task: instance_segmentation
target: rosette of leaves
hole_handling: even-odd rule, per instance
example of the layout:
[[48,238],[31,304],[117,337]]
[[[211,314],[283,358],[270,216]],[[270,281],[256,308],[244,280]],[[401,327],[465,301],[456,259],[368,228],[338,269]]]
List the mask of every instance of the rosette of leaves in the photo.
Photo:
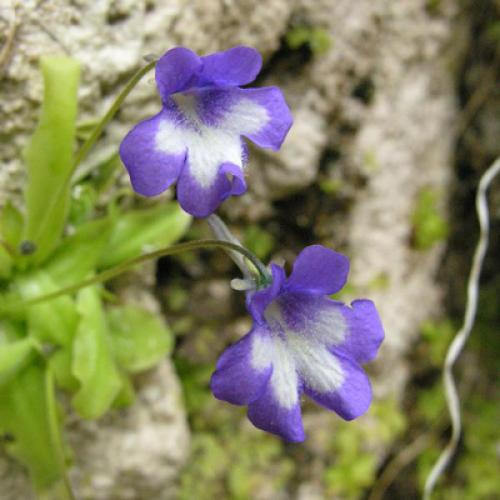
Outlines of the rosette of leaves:
[[180,238],[188,228],[191,219],[172,202],[151,208],[122,211],[116,203],[110,203],[99,215],[96,206],[101,194],[112,181],[115,168],[120,163],[116,152],[84,173],[75,175],[75,150],[77,139],[77,93],[80,69],[77,61],[64,57],[45,57],[41,62],[45,90],[39,123],[26,149],[25,160],[28,178],[24,193],[24,210],[19,210],[10,202],[0,210],[0,432],[7,452],[27,467],[36,490],[40,492],[59,492],[71,454],[63,438],[64,410],[55,397],[62,391],[69,393],[74,410],[83,418],[99,418],[112,408],[130,404],[133,400],[132,374],[152,367],[170,352],[172,342],[171,333],[162,318],[136,306],[109,301],[110,293],[97,284],[33,304],[22,305],[32,299],[80,282],[110,268],[121,265],[145,252],[172,244]]

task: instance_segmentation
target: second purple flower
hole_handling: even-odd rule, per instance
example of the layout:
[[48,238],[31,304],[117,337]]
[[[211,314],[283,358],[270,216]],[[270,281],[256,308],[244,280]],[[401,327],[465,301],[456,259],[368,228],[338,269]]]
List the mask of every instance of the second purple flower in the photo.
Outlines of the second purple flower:
[[383,327],[374,304],[369,300],[356,300],[349,306],[327,297],[344,287],[350,265],[346,257],[320,245],[313,245],[304,249],[295,261],[291,275],[287,278],[282,266],[272,265],[272,282],[267,288],[247,293],[247,306],[253,318],[253,329],[221,355],[211,381],[211,388],[217,398],[239,405],[248,405],[248,417],[256,427],[278,435],[289,441],[299,442],[305,439],[301,415],[301,395],[305,393],[316,402],[348,420],[358,417],[368,410],[372,397],[370,381],[360,365],[373,360],[384,337]]
[[279,149],[292,123],[292,116],[280,90],[275,87],[244,89],[239,87],[253,81],[261,69],[261,57],[257,51],[249,47],[239,46],[226,51],[200,57],[187,48],[174,48],[161,57],[156,66],[156,81],[163,105],[161,113],[136,125],[124,139],[120,147],[120,156],[129,173],[135,191],[145,196],[156,196],[177,181],[177,197],[184,210],[197,217],[209,216],[229,196],[243,194],[246,190],[244,175],[247,153],[244,136],[262,148]]

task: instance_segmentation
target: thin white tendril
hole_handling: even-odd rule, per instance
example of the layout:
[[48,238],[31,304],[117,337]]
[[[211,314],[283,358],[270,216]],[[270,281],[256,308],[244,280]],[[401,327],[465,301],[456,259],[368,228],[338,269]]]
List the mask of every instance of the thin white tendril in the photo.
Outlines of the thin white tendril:
[[444,386],[448,409],[451,418],[452,432],[450,439],[431,471],[426,480],[423,498],[429,500],[438,480],[447,467],[456,450],[462,430],[460,407],[460,402],[452,371],[453,366],[460,354],[470,334],[473,327],[477,310],[479,289],[479,279],[488,244],[489,232],[489,215],[486,194],[488,188],[494,178],[500,171],[500,158],[497,158],[483,175],[480,180],[476,198],[476,207],[480,228],[480,234],[474,255],[467,287],[467,303],[462,327],[453,340],[447,352],[443,370]]

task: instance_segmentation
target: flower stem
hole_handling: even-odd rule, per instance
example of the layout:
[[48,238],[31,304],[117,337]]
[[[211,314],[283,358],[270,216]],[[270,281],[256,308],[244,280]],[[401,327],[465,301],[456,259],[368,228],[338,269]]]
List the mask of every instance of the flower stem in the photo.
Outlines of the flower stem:
[[155,67],[156,63],[155,59],[143,67],[138,70],[131,78],[123,89],[118,95],[113,103],[107,112],[94,129],[88,139],[84,143],[75,155],[74,167],[75,169],[87,155],[90,150],[102,133],[107,124],[111,121],[121,106],[124,100],[145,74]]
[[[217,239],[235,244],[239,246],[242,246],[240,242],[231,232],[222,219],[215,214],[212,214],[205,219],[207,222],[212,232]],[[227,250],[227,253],[243,273],[243,275],[246,279],[250,279],[256,275],[254,274],[259,274],[257,270],[249,261],[245,256],[240,253],[235,252],[231,250]]]
[[85,287],[104,282],[125,272],[138,265],[147,261],[165,256],[178,254],[183,252],[206,248],[218,248],[238,252],[248,259],[257,270],[259,274],[259,286],[263,287],[268,285],[272,279],[268,271],[259,259],[251,252],[243,247],[227,241],[213,240],[208,239],[206,240],[199,240],[182,243],[147,253],[112,267],[90,278],[48,294],[33,298],[13,304],[7,304],[0,306],[0,312],[10,311],[20,309],[54,299],[60,296],[71,294],[76,292]]

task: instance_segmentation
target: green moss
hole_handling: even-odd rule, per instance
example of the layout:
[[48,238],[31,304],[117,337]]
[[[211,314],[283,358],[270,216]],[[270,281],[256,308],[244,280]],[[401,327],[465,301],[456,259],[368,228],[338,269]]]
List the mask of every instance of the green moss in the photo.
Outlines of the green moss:
[[430,188],[423,188],[418,195],[416,203],[411,219],[413,227],[413,244],[416,249],[421,250],[428,250],[436,243],[443,240],[447,237],[449,230],[448,223],[440,213],[438,209],[438,196],[436,192]]
[[500,287],[500,274],[495,278],[490,278],[489,282],[485,283],[482,287],[480,291],[478,311],[473,335],[471,336],[470,343],[474,348],[482,361],[482,367],[490,373],[491,378],[498,382],[500,375],[498,368],[498,360],[500,356],[500,337],[498,334],[498,326],[500,323],[500,309],[498,306],[498,299]]
[[439,367],[442,365],[448,347],[456,330],[454,326],[450,320],[446,319],[438,322],[430,321],[424,322],[421,326],[421,332],[424,343],[424,348],[426,352],[426,356],[433,366]]
[[378,465],[378,456],[375,450],[381,443],[389,443],[397,438],[406,428],[406,419],[394,400],[388,399],[373,403],[366,417],[357,422],[340,422],[337,430],[332,437],[331,454],[335,459],[325,470],[323,478],[328,496],[351,498],[358,498],[374,482]]
[[327,178],[319,182],[319,187],[322,192],[328,195],[335,195],[340,192],[343,186],[343,182],[339,179],[335,179]]
[[[451,476],[449,471],[438,486],[436,498],[457,499],[495,499],[500,489],[500,477],[498,473],[498,406],[495,400],[489,401],[478,397],[463,404],[463,419],[464,423],[463,442],[457,462]],[[418,474],[420,490],[423,490],[426,478],[439,455],[441,449],[435,444],[424,451],[418,461]]]
[[494,21],[496,22],[493,22],[487,27],[486,31],[486,35],[488,39],[489,40],[493,43],[499,43],[500,39],[500,21]]
[[183,311],[189,300],[189,295],[185,288],[179,285],[175,285],[170,287],[165,295],[167,306],[169,311],[176,312]]
[[376,432],[377,436],[377,440],[387,443],[393,441],[405,431],[407,426],[407,421],[405,415],[395,400],[391,398],[375,401],[370,410],[370,415],[376,419],[376,424],[377,428]]
[[441,13],[442,5],[442,0],[427,0],[425,5],[426,9],[429,14],[434,16],[439,14]]
[[320,55],[329,51],[332,46],[332,40],[330,35],[327,30],[319,27],[311,27],[302,25],[291,28],[285,35],[285,41],[288,47],[293,50],[296,50],[304,46],[308,46],[315,55]]
[[367,150],[363,155],[362,165],[366,172],[371,173],[375,172],[380,169],[380,164],[376,152],[372,150]]
[[278,492],[290,482],[295,471],[293,462],[285,453],[283,442],[275,437],[264,433],[246,423],[245,408],[238,408],[224,403],[215,399],[209,389],[208,382],[214,367],[211,363],[202,365],[175,358],[176,367],[181,380],[192,433],[192,442],[190,459],[181,476],[179,499],[210,499],[214,498],[249,499],[255,497],[256,492],[262,490]]
[[381,272],[372,279],[368,284],[369,289],[373,291],[378,290],[385,290],[389,287],[390,283],[390,279],[388,274],[384,272]]
[[214,366],[208,365],[204,365],[192,363],[185,359],[175,358],[175,363],[176,369],[181,381],[186,408],[189,414],[193,414],[202,410],[206,405],[211,395],[208,386],[208,382]]
[[250,225],[245,229],[244,236],[244,245],[251,251],[261,259],[266,259],[272,251],[276,242],[273,235],[256,225]]
[[236,411],[232,411],[226,415],[212,408],[211,412],[205,411],[205,418],[196,423],[193,435],[190,459],[181,476],[181,488],[179,499],[210,499],[218,497],[236,499],[251,499],[260,490],[279,492],[290,481],[295,469],[292,460],[285,456],[282,442],[274,437],[265,434],[252,428],[241,426],[242,414]]

